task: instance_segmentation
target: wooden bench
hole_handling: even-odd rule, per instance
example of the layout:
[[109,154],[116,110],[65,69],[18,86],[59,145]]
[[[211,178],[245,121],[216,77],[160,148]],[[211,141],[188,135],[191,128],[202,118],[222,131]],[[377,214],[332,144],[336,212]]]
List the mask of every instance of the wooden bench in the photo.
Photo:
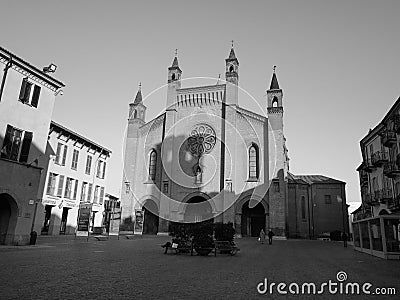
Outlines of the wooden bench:
[[192,257],[193,255],[193,246],[192,242],[189,246],[183,246],[177,245],[175,248],[175,244],[167,243],[163,245],[160,245],[165,248],[164,254],[167,254],[169,250],[170,251],[174,251],[176,253],[174,254],[185,253],[190,253]]
[[214,241],[214,253],[215,257],[217,255],[217,251],[219,251],[220,254],[224,253],[232,255],[232,256],[236,254],[240,249],[229,241]]

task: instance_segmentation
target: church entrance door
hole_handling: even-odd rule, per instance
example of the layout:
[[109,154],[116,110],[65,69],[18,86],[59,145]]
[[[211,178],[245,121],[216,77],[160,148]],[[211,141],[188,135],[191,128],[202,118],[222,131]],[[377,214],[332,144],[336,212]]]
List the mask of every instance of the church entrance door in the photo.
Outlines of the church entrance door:
[[265,212],[263,205],[259,202],[255,207],[249,208],[249,200],[243,204],[242,208],[241,225],[241,230],[242,236],[250,236],[255,237],[259,236],[260,230],[262,229],[266,230],[265,225],[266,221],[266,217]]
[[144,212],[143,229],[143,234],[152,234],[154,235],[158,233],[158,227],[159,223],[158,210],[157,205],[151,200],[147,200],[144,206],[143,207]]

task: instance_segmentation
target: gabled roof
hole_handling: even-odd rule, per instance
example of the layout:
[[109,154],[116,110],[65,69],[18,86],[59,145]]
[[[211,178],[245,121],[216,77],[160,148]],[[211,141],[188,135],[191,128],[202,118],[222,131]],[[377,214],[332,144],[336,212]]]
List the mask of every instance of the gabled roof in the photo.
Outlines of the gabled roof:
[[295,175],[289,172],[288,173],[288,178],[289,182],[292,181],[292,183],[302,183],[304,182],[310,185],[312,184],[331,183],[345,184],[345,182],[335,179],[322,175]]
[[171,67],[179,67],[179,65],[177,57],[176,58],[176,55],[174,59]]

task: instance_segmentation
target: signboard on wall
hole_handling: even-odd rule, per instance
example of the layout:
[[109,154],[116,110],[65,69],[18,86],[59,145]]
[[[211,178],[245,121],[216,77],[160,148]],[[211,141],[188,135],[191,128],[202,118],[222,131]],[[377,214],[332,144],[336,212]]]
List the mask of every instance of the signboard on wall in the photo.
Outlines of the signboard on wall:
[[91,204],[81,204],[79,208],[79,210],[77,226],[76,236],[88,236],[89,234],[89,228],[91,209]]
[[142,234],[143,230],[144,213],[143,210],[135,210],[135,215],[134,230],[134,234]]
[[121,208],[114,208],[114,210],[115,211],[111,212],[109,230],[109,235],[119,235],[119,231],[121,220]]

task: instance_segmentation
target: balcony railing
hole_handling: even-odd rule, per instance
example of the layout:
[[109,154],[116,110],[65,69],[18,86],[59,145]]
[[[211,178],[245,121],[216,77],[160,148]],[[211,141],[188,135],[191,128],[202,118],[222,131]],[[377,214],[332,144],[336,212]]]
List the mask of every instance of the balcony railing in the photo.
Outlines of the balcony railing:
[[378,151],[374,153],[373,152],[371,159],[371,161],[372,165],[380,167],[381,166],[385,163],[388,162],[389,158],[388,153],[387,151]]
[[396,133],[392,130],[386,130],[382,135],[381,137],[382,143],[384,146],[389,147],[394,144],[395,144],[397,140],[396,135]]
[[392,162],[387,162],[389,163],[385,163],[383,167],[383,171],[384,175],[390,178],[394,178],[398,176],[400,176],[400,169],[396,163]]

